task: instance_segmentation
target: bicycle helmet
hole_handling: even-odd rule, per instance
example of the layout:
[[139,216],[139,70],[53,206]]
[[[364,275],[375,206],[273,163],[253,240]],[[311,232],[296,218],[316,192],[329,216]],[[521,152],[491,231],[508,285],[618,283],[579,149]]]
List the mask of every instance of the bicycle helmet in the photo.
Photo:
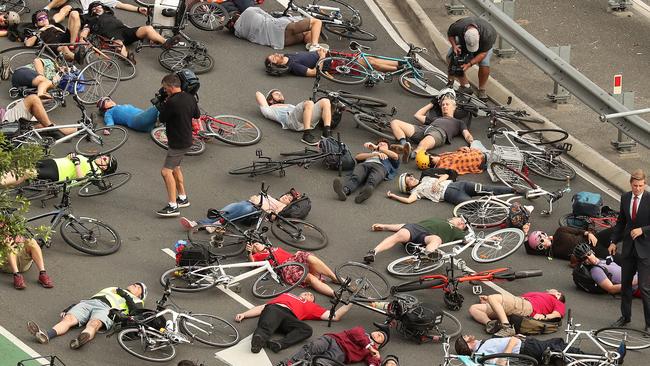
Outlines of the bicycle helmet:
[[104,6],[102,2],[100,1],[94,1],[89,4],[87,9],[88,13],[91,13],[91,10],[96,7],[99,6]]
[[441,89],[437,97],[439,103],[444,99],[451,99],[456,100],[456,94],[453,88],[444,88],[442,89]]
[[591,246],[586,242],[580,242],[574,249],[572,254],[581,262],[583,262],[589,255],[593,253],[593,250]]
[[430,166],[431,160],[429,155],[423,150],[422,150],[417,153],[415,158],[416,166],[421,170],[425,170],[429,168]]
[[107,101],[108,102],[113,100],[109,97],[108,96],[100,98],[96,104],[96,105],[100,112],[104,112],[107,110],[106,105]]
[[268,60],[268,59],[269,58],[265,59],[265,65],[266,73],[272,76],[281,76],[287,73],[288,73],[289,69],[287,65],[284,65],[276,64]]
[[406,181],[407,176],[412,176],[412,174],[408,173],[403,173],[399,176],[398,181],[398,188],[401,193],[408,193],[410,192],[410,188],[408,188]]
[[144,301],[146,298],[148,293],[147,286],[142,282],[137,282],[133,283],[141,287],[142,291],[141,296],[140,294],[140,299]]
[[540,248],[540,246],[542,242],[542,235],[547,235],[542,231],[534,231],[529,234],[528,239],[528,246],[534,250],[542,250],[545,248]]
[[8,11],[10,12],[5,13],[5,25],[7,26],[11,26],[20,23],[20,15],[17,13],[13,11]]
[[273,88],[268,91],[266,95],[266,99],[267,103],[271,103],[272,99],[272,94],[277,91],[281,91],[278,89]]
[[384,337],[384,341],[380,344],[378,345],[378,349],[380,349],[384,347],[389,341],[390,337],[390,328],[388,325],[376,322],[373,322],[373,325],[377,328],[375,331],[382,333]]
[[110,174],[114,173],[117,169],[118,165],[118,161],[117,160],[114,156],[110,156],[109,162],[107,167],[105,171],[104,169],[104,174]]
[[464,355],[468,356],[472,354],[472,351],[468,344],[462,335],[461,335],[456,338],[454,346],[455,352],[459,355]]

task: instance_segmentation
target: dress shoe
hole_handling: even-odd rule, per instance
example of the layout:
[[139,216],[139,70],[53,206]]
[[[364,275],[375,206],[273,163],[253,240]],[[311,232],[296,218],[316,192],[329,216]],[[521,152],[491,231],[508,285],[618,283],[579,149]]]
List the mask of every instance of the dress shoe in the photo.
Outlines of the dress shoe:
[[621,327],[625,326],[630,323],[630,320],[623,317],[621,317],[613,323],[610,325],[613,327]]

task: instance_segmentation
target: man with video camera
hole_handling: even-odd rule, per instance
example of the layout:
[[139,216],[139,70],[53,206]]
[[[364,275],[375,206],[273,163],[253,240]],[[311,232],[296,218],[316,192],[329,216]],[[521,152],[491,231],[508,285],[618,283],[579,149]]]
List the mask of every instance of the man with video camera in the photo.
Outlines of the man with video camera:
[[490,72],[489,62],[493,52],[492,48],[496,40],[497,33],[491,24],[485,19],[478,17],[466,17],[454,22],[448,29],[447,35],[451,46],[447,56],[449,84],[452,84],[454,80],[459,80],[460,86],[459,91],[470,94],[472,91],[465,73],[470,68],[474,65],[479,65],[478,78],[479,78],[478,97],[483,100],[487,99],[485,88]]
[[168,204],[156,213],[160,216],[167,217],[180,216],[179,208],[188,207],[190,203],[185,190],[183,174],[180,166],[184,155],[191,148],[193,141],[192,118],[200,118],[200,111],[195,96],[181,89],[181,80],[177,74],[168,74],[162,80],[162,86],[152,102],[160,111],[159,120],[166,125],[166,135],[168,139],[168,151],[161,172],[166,188],[168,196]]

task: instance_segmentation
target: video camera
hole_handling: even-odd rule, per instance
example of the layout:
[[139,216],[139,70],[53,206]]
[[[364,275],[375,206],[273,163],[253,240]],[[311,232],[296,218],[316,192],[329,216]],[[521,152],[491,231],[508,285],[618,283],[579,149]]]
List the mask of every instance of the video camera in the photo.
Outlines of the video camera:
[[168,96],[168,95],[162,86],[155,94],[153,98],[150,101],[152,105],[153,105],[160,111]]
[[464,76],[464,71],[462,65],[469,63],[473,57],[471,53],[462,53],[458,55],[452,51],[452,55],[450,57],[449,74],[455,76]]

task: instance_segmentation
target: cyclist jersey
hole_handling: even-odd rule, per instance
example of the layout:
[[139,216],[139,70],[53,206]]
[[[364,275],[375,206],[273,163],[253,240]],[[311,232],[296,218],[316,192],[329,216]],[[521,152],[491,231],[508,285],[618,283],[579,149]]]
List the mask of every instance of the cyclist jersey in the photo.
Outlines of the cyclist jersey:
[[[505,337],[501,338],[493,338],[480,341],[476,343],[475,347],[472,351],[477,354],[484,355],[490,355],[500,353],[504,353],[507,346],[511,339],[510,337]],[[522,343],[519,339],[517,343],[513,348],[511,353],[519,354]]]
[[43,27],[39,29],[40,37],[43,42],[47,44],[52,43],[65,43],[70,41],[69,35],[64,26],[58,23],[50,23],[50,25]]
[[266,303],[269,304],[276,304],[285,306],[300,320],[319,320],[321,317],[327,310],[314,302],[309,302],[301,299],[296,295],[289,293],[284,293]]
[[411,194],[415,194],[418,199],[426,198],[434,202],[442,202],[444,199],[444,194],[448,185],[453,182],[450,180],[445,180],[440,183],[440,189],[436,191],[432,191],[432,187],[439,182],[439,179],[437,178],[427,176],[422,178],[419,183],[415,188],[411,190]]
[[[277,247],[271,249],[276,260],[278,264],[282,264],[288,261],[292,255],[292,254],[281,248]],[[252,254],[253,261],[262,261],[266,260],[269,256],[269,250],[265,250],[258,253]]]
[[[54,63],[51,59],[47,58],[41,58],[39,59],[43,62],[44,68],[44,77],[48,79],[48,80],[52,80],[56,77],[57,73],[57,71],[56,67]],[[32,70],[36,71],[35,67],[33,63],[23,66]]]
[[[65,157],[64,158],[48,159],[40,160],[37,164],[36,170],[38,179],[48,180],[56,182],[68,179],[74,180],[78,179],[74,163],[69,158]],[[81,171],[84,177],[91,171],[91,163],[85,156],[78,156],[80,163]],[[95,165],[95,169],[100,170]]]

